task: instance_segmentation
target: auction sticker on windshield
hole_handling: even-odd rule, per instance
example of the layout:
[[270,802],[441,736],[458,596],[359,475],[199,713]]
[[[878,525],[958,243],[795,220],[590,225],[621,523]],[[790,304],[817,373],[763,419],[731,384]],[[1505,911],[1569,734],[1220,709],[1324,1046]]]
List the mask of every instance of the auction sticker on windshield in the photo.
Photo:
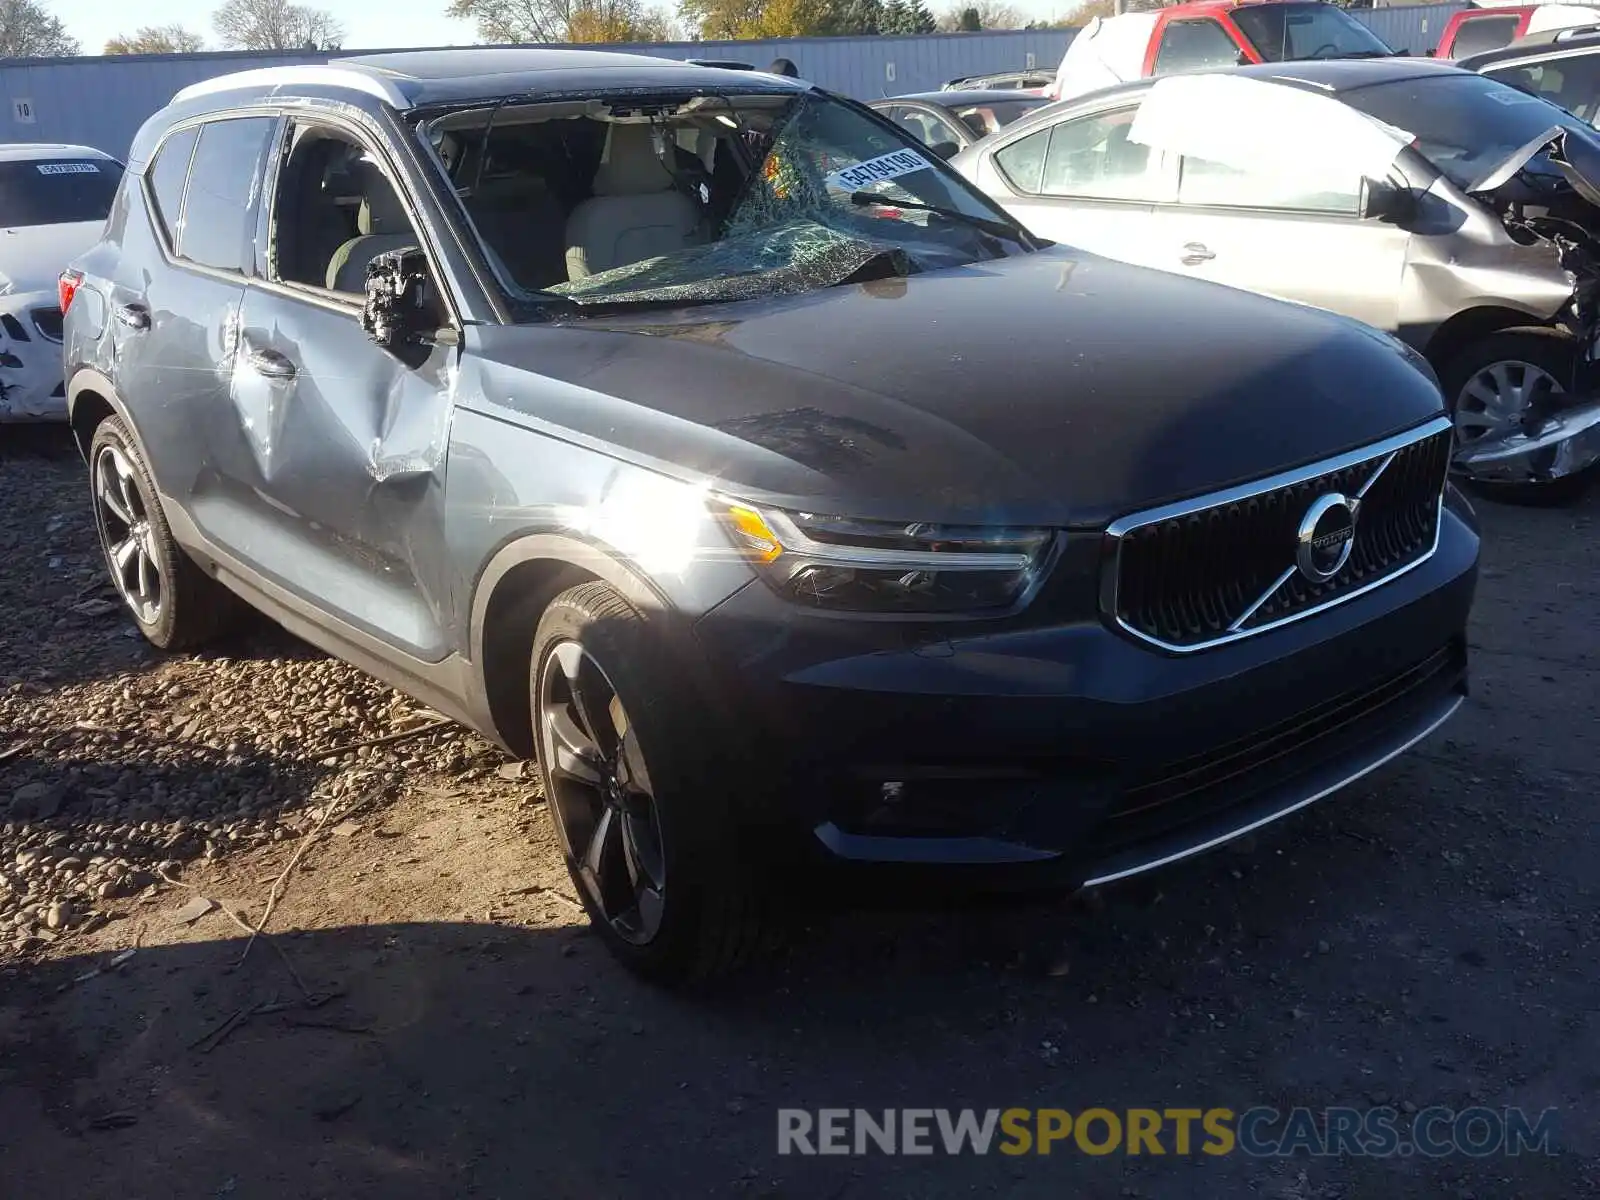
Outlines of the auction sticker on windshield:
[[37,170],[42,175],[93,174],[100,174],[98,165],[87,162],[77,162],[75,163],[49,163],[37,165]]
[[826,181],[829,187],[850,191],[854,191],[872,183],[888,180],[929,168],[933,165],[916,151],[906,149],[892,152],[861,162],[830,175]]

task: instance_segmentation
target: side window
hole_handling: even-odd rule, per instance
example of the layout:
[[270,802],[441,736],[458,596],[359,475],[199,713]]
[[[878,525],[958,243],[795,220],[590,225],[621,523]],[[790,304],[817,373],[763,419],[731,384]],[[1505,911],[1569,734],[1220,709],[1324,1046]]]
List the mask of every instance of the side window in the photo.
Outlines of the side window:
[[1502,16],[1470,17],[1458,26],[1451,51],[1452,58],[1465,58],[1475,54],[1504,47],[1514,39],[1520,17],[1512,15]]
[[1329,214],[1354,217],[1359,211],[1360,180],[1355,178],[1348,190],[1326,191],[1308,191],[1290,175],[1240,170],[1226,165],[1186,156],[1182,160],[1178,200],[1180,204],[1234,207]]
[[420,245],[408,213],[395,188],[371,151],[343,133],[327,127],[308,125],[294,128],[291,148],[281,172],[273,206],[268,258],[268,277],[275,281],[358,297],[365,295],[366,265],[382,253]]
[[1171,21],[1163,32],[1154,66],[1155,75],[1237,65],[1241,50],[1217,21],[1207,18],[1203,19]]
[[941,122],[930,114],[918,109],[909,107],[896,108],[894,120],[921,142],[931,146],[940,142],[955,140],[952,132],[943,128]]
[[182,214],[177,254],[197,264],[221,270],[250,273],[253,267],[256,214],[253,202],[259,191],[259,182],[276,125],[275,118],[255,117],[220,120],[203,126],[194,154]]
[[1600,114],[1600,55],[1583,55],[1563,58],[1551,61],[1485,70],[1484,74],[1503,83],[1552,102],[1591,122]]
[[994,153],[994,161],[997,168],[1018,191],[1030,194],[1040,193],[1044,163],[1052,129],[1048,127],[1009,144]]
[[146,172],[156,217],[170,246],[175,247],[179,239],[181,210],[190,164],[198,134],[198,128],[190,128],[168,138]]
[[1144,145],[1130,141],[1128,136],[1137,112],[1137,105],[1057,124],[1052,129],[1043,172],[1041,191],[1048,195],[1142,201],[1162,200],[1161,155]]

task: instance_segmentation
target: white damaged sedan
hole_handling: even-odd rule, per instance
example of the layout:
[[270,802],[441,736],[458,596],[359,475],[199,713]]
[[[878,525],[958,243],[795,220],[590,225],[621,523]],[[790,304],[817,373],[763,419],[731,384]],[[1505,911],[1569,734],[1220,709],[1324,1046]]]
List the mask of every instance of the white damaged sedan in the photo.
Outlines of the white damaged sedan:
[[61,343],[62,313],[58,292],[59,276],[70,261],[98,239],[124,171],[121,162],[97,150],[75,145],[17,144],[0,146],[0,422],[66,420]]

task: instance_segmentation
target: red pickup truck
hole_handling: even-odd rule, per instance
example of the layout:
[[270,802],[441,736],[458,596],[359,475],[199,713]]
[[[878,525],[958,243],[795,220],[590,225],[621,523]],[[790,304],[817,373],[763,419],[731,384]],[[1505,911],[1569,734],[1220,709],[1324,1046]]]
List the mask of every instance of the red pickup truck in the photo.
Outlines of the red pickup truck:
[[1554,30],[1600,23],[1600,8],[1582,5],[1552,3],[1535,5],[1509,5],[1489,4],[1465,9],[1452,15],[1443,30],[1435,54],[1438,58],[1456,60],[1504,47],[1517,39]]
[[1137,78],[1233,65],[1314,58],[1385,57],[1396,53],[1366,26],[1335,5],[1308,0],[1201,0],[1152,11],[1094,19],[1070,41],[1053,83],[1046,93],[1053,99],[1063,99]]

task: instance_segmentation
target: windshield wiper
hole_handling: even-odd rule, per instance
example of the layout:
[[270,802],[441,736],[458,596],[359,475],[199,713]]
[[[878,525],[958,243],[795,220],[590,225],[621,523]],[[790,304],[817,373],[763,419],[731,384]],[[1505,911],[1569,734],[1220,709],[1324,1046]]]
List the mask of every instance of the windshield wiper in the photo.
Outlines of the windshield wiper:
[[852,204],[863,207],[886,207],[927,212],[948,218],[1014,242],[1029,250],[1039,249],[1032,238],[1020,224],[1009,224],[955,209],[913,200],[899,200],[868,191],[854,191],[849,197]]

